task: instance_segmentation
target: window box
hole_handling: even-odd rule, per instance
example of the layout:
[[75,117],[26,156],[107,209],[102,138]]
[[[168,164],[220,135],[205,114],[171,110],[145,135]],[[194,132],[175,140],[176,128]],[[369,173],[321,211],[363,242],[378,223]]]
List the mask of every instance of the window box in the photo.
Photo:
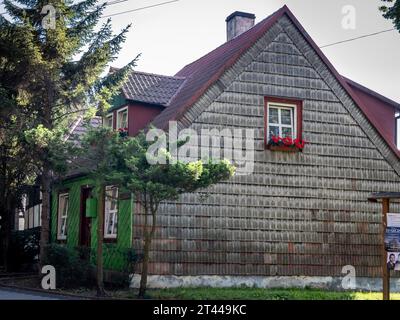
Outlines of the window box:
[[291,137],[287,137],[283,138],[278,136],[271,136],[271,138],[268,143],[266,148],[272,151],[278,151],[295,152],[302,151],[306,143],[304,140],[298,139],[292,139]]
[[268,148],[269,150],[274,151],[291,152],[299,152],[303,150],[294,147],[286,146],[269,145]]

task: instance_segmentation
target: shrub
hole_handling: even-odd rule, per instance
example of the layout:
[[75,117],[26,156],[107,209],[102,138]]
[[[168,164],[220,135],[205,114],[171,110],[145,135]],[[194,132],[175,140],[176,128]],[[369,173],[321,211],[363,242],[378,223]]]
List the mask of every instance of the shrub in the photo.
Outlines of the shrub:
[[40,227],[30,229],[21,231],[15,231],[12,233],[8,250],[8,262],[10,271],[35,271],[35,266],[38,260],[39,249],[40,231]]
[[94,285],[93,266],[90,262],[90,249],[77,247],[77,248],[72,249],[66,246],[57,244],[51,244],[46,247],[46,258],[43,264],[46,265],[51,265],[55,267],[56,273],[56,279],[57,287],[69,288],[85,286],[86,287]]

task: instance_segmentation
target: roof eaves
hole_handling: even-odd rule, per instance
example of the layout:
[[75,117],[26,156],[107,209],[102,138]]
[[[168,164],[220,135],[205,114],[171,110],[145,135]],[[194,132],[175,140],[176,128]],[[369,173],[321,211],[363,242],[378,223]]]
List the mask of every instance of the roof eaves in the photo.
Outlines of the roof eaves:
[[354,81],[346,77],[342,76],[345,80],[346,82],[350,84],[350,86],[356,87],[358,89],[380,100],[382,100],[382,102],[386,103],[394,107],[395,108],[400,110],[400,103],[398,103],[374,91]]

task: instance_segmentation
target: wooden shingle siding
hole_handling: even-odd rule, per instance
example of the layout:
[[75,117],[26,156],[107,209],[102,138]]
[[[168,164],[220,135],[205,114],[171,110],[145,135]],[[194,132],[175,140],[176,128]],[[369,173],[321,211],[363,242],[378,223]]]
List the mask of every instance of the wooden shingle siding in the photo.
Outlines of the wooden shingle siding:
[[[342,266],[355,265],[357,276],[380,277],[380,205],[367,202],[367,197],[374,191],[400,191],[400,162],[307,42],[285,15],[251,48],[184,114],[178,128],[191,127],[199,132],[203,128],[255,129],[254,173],[250,175],[237,175],[227,181],[193,194],[183,194],[177,202],[167,202],[160,205],[157,232],[152,245],[150,273],[166,275],[267,275],[341,276]],[[308,143],[302,153],[283,153],[264,150],[264,96],[273,96],[303,100],[303,137]],[[136,213],[133,246],[141,247],[143,215]],[[394,203],[390,210],[399,212],[400,206]],[[200,202],[200,195],[209,195]]]

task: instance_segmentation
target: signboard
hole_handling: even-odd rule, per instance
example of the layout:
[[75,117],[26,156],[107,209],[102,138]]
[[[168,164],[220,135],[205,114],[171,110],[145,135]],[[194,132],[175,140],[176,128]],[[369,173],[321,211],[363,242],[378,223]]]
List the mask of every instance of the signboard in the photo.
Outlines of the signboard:
[[400,271],[400,213],[387,213],[387,227],[385,231],[385,236],[384,243],[385,249],[387,252],[387,266],[388,270],[393,270]]

